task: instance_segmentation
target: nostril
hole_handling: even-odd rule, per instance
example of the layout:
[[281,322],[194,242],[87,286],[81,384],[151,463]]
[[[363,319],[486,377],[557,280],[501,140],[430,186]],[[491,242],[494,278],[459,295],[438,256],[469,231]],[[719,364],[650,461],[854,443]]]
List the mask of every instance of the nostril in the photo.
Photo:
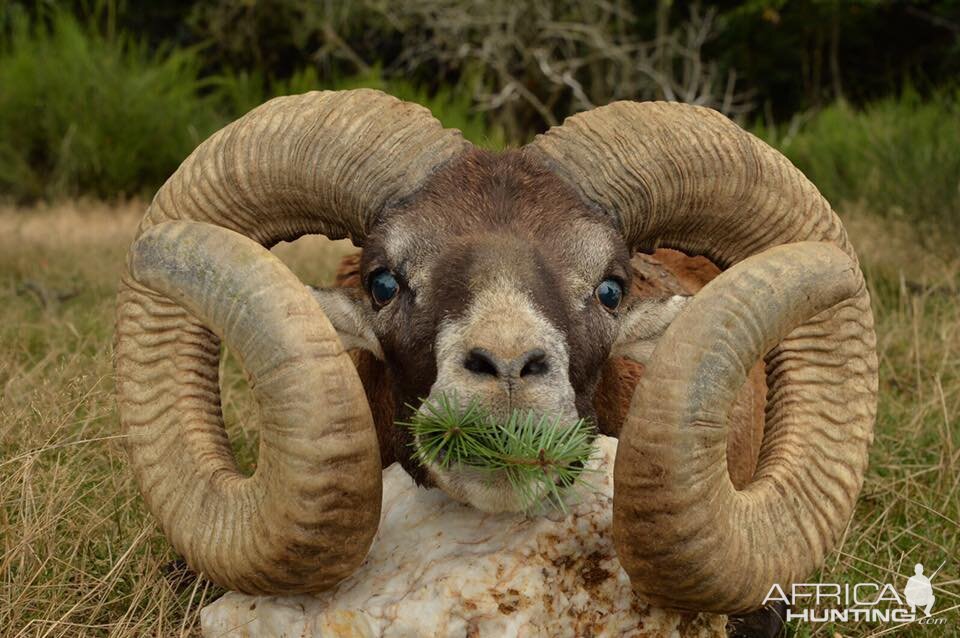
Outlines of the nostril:
[[463,362],[464,368],[476,374],[495,376],[499,376],[499,370],[491,355],[481,348],[472,348]]
[[549,369],[546,353],[542,350],[536,349],[527,354],[525,362],[520,372],[520,377],[543,375],[547,373]]

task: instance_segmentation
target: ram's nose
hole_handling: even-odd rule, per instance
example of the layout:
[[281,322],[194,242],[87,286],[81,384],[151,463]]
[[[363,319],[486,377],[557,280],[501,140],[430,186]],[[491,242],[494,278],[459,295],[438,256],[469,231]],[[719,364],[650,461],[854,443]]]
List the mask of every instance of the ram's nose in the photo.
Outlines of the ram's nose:
[[516,357],[503,356],[485,348],[473,347],[468,350],[464,358],[463,367],[472,373],[479,376],[489,376],[502,379],[523,379],[545,375],[550,369],[550,358],[543,348],[533,348]]

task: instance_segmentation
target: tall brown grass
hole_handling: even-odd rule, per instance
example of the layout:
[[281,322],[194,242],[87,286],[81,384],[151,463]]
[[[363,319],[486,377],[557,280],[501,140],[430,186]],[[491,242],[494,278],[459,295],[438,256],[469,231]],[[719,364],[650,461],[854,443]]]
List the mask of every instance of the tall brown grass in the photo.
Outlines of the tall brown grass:
[[[192,577],[173,562],[177,558],[145,510],[129,472],[119,436],[113,397],[111,358],[114,292],[119,268],[143,204],[133,203],[110,209],[99,204],[66,205],[43,209],[0,211],[0,601],[0,636],[160,636],[197,634],[199,610],[222,592],[215,585]],[[934,567],[948,561],[934,582],[938,600],[935,611],[951,624],[937,628],[909,627],[898,631],[923,637],[960,630],[960,378],[960,265],[919,248],[909,229],[853,211],[848,216],[850,232],[861,253],[875,300],[881,367],[880,410],[870,469],[859,505],[841,548],[831,555],[819,578],[825,582],[889,581],[901,589],[915,562]],[[256,427],[242,375],[229,361],[224,367],[223,391],[228,431],[240,456],[250,463],[255,455]],[[276,249],[306,282],[327,283],[338,259],[349,247],[317,238],[309,238]],[[844,625],[798,628],[799,635],[882,635],[894,626]]]

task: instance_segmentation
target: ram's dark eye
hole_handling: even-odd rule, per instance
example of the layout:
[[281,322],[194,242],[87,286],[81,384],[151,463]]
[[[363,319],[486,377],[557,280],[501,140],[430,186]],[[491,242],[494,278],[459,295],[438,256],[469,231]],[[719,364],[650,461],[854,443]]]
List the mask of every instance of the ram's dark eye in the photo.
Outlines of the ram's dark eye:
[[620,305],[623,295],[622,285],[616,279],[605,279],[599,284],[595,290],[595,294],[600,303],[608,309],[614,310]]
[[370,293],[375,303],[379,305],[384,305],[394,298],[399,290],[399,285],[393,273],[386,269],[380,269],[371,274],[369,281],[370,283]]

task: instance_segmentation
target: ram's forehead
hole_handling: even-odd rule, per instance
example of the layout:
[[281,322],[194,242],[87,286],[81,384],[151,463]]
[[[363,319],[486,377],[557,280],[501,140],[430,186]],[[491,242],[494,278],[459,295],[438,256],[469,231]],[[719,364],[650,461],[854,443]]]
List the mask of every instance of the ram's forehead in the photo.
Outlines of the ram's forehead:
[[[391,212],[375,234],[376,252],[387,265],[400,271],[415,288],[428,288],[434,266],[450,268],[451,255],[469,253],[473,263],[480,263],[486,270],[518,272],[518,264],[545,271],[542,280],[561,284],[568,295],[582,296],[618,263],[622,265],[628,261],[625,247],[611,219],[586,205],[576,191],[548,168],[514,152],[498,154],[477,151],[466,154],[437,172],[416,196]],[[525,282],[538,279],[536,274],[521,269]]]
[[[568,283],[575,290],[586,287],[591,288],[597,284],[599,279],[607,275],[613,266],[629,258],[622,240],[609,224],[590,219],[581,219],[576,220],[562,234],[563,254],[570,267],[567,271]],[[616,273],[622,276],[627,273]]]
[[402,270],[404,275],[415,289],[422,288],[426,277],[429,263],[438,255],[449,236],[435,229],[426,228],[420,219],[409,217],[400,217],[389,220],[385,225],[384,231],[383,249],[388,265],[393,268]]
[[[385,224],[383,247],[387,262],[394,268],[402,268],[412,284],[425,277],[433,262],[446,250],[458,250],[464,244],[464,238],[485,235],[515,239],[520,241],[509,242],[511,249],[537,251],[549,258],[549,262],[558,266],[557,275],[563,278],[572,289],[595,284],[594,280],[607,274],[613,262],[621,258],[624,250],[615,231],[605,222],[585,217],[560,218],[553,224],[543,224],[533,230],[512,224],[486,228],[481,222],[472,227],[444,223],[443,218],[428,219],[416,216],[399,216]],[[508,261],[512,253],[496,250],[495,241],[491,246],[497,258],[484,265],[495,268],[498,260]]]

